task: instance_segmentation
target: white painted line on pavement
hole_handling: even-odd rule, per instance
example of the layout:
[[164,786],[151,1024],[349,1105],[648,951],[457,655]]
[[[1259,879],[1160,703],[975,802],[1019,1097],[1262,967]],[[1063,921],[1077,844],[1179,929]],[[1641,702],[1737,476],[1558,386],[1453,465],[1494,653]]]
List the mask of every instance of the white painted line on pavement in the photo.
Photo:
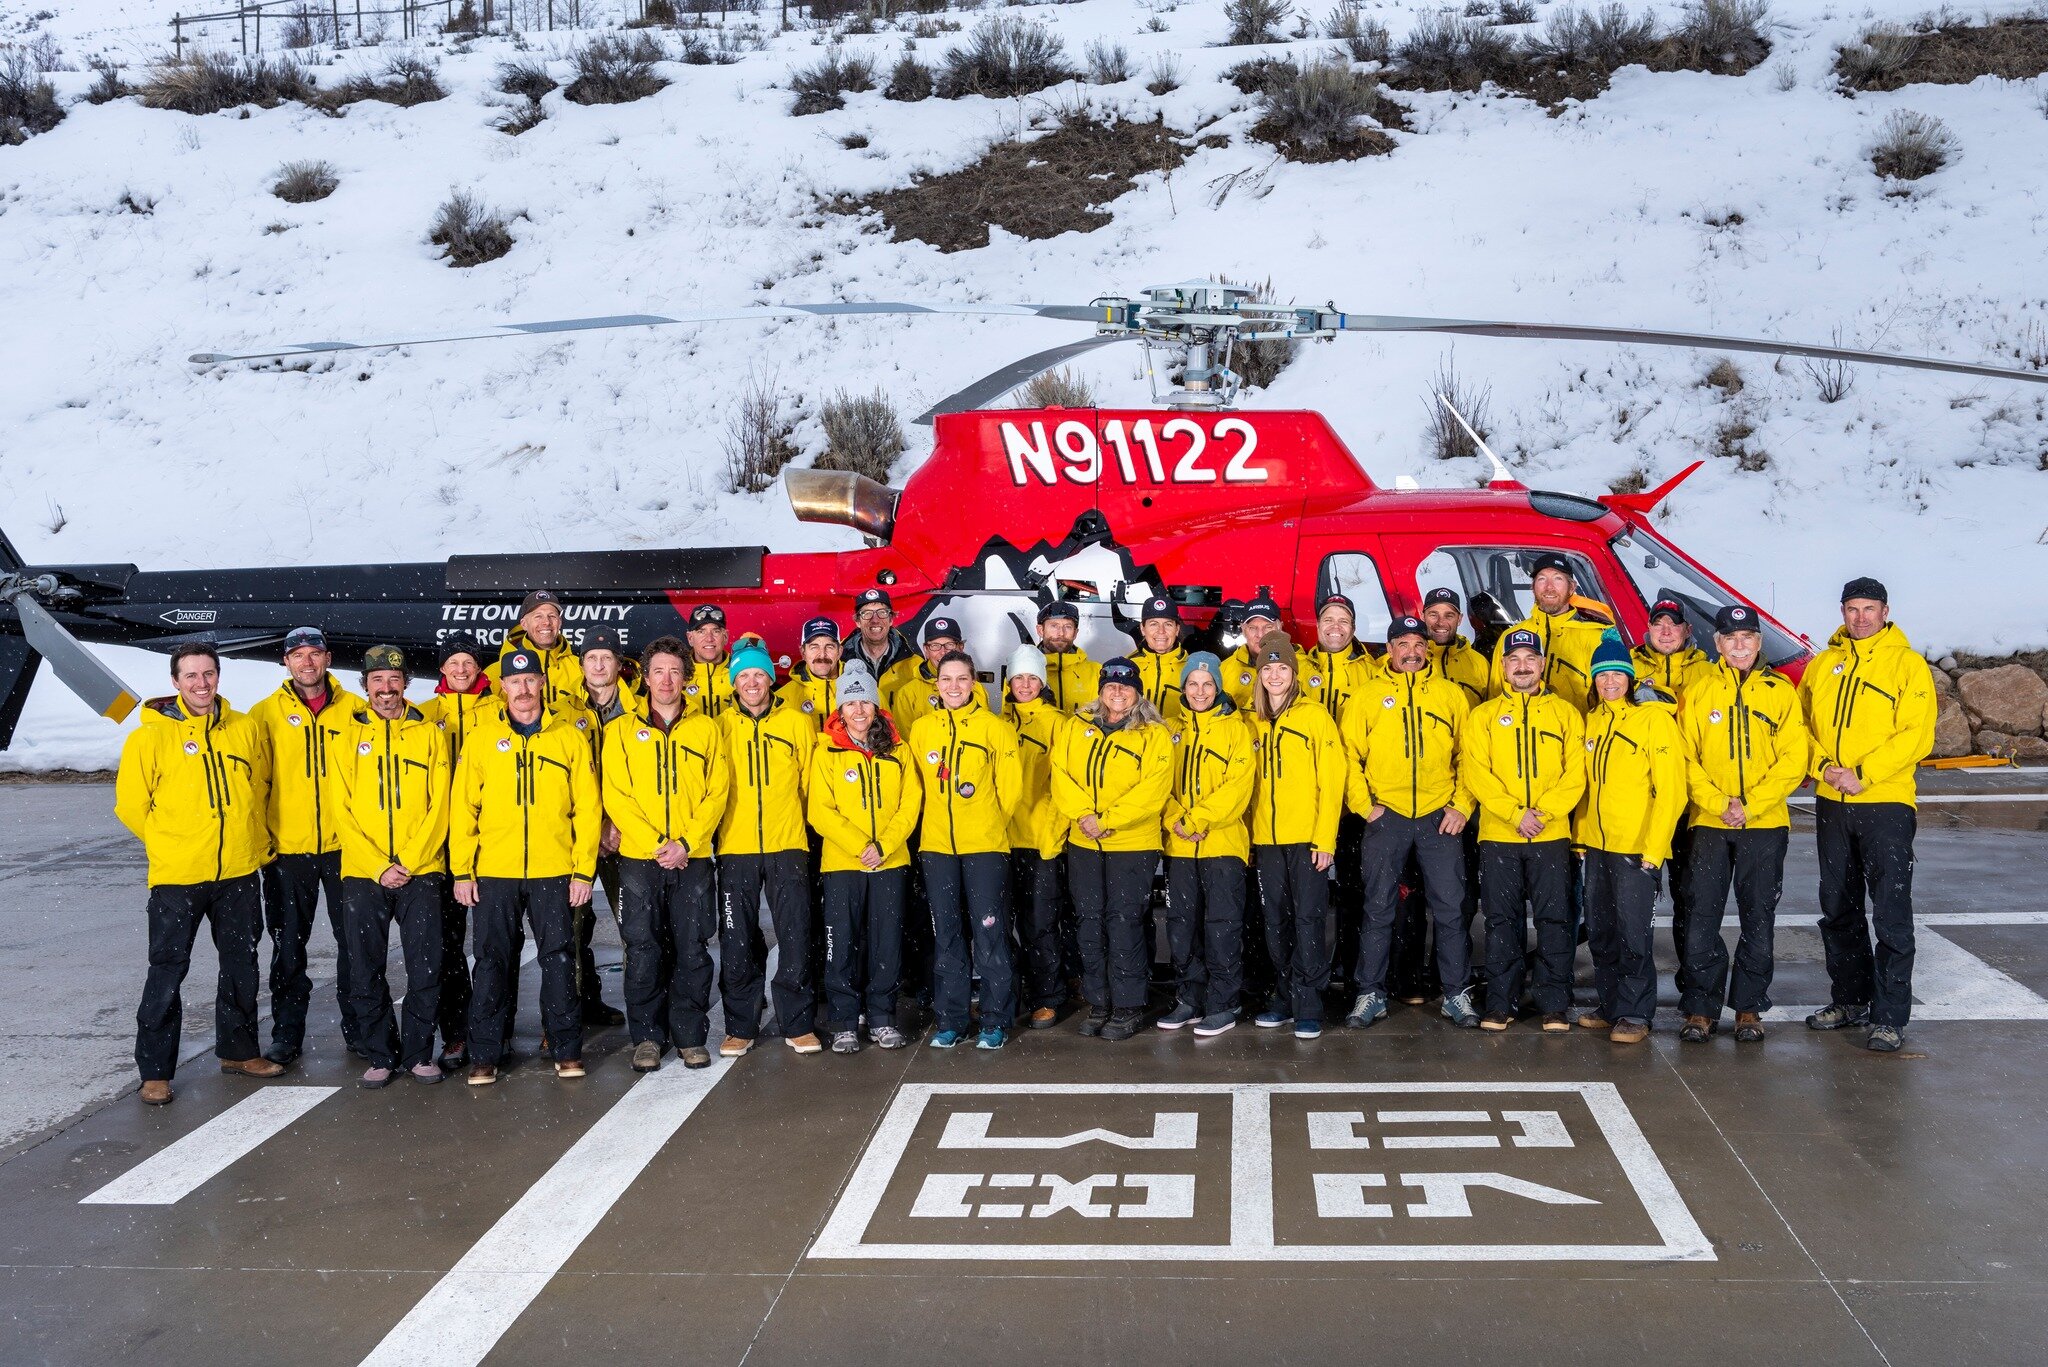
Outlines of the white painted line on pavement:
[[[1914,919],[1915,929],[1958,926],[2048,925],[2048,910],[2040,911],[2006,911],[1916,912]],[[1781,929],[1810,929],[1818,922],[1779,921]],[[1668,928],[1673,921],[1669,915],[1653,916],[1653,927]],[[1724,928],[1736,929],[1736,918],[1732,906],[1726,914]]]
[[[1917,794],[1915,800],[1918,805],[1934,804],[2005,803],[2048,803],[2048,793],[2016,793],[1931,794],[1927,793]],[[1793,805],[1812,806],[1817,799],[1811,795],[1789,797],[1788,802]]]
[[80,1204],[123,1205],[172,1205],[283,1130],[339,1089],[334,1087],[272,1085],[249,1096],[106,1185],[81,1199]]
[[640,1080],[575,1143],[420,1300],[363,1361],[364,1367],[472,1367],[482,1361],[728,1070],[731,1061],[715,1057],[711,1067],[691,1071],[674,1062]]

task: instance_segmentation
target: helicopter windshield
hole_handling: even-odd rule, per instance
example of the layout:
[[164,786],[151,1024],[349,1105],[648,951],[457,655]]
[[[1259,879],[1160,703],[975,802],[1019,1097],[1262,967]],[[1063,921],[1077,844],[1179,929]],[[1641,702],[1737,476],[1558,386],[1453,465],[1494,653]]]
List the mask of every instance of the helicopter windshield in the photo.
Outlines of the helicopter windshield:
[[[1617,560],[1641,596],[1646,608],[1667,597],[1682,604],[1694,644],[1711,659],[1719,659],[1714,639],[1714,620],[1718,609],[1740,601],[1702,573],[1673,548],[1642,527],[1630,527],[1610,542]],[[1805,655],[1809,649],[1766,618],[1763,622],[1763,658],[1775,668]]]

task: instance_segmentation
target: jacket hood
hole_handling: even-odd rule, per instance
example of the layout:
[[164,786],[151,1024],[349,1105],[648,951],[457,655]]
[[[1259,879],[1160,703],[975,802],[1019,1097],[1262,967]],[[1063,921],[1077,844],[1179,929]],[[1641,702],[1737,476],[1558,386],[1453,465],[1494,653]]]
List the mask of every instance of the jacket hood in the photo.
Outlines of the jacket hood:
[[[853,739],[847,730],[843,717],[836,711],[828,717],[822,731],[823,738],[835,748],[873,754],[871,750]],[[887,713],[877,709],[876,723],[884,727],[892,746],[901,743],[902,737],[893,720]]]

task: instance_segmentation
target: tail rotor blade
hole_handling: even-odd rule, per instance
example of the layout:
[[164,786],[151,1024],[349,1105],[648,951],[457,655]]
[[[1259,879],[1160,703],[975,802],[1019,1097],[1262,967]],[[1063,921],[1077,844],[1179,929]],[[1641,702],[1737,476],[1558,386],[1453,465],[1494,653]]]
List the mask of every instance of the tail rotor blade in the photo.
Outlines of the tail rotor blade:
[[39,603],[26,594],[18,594],[11,603],[20,617],[26,641],[46,660],[63,683],[101,715],[119,723],[133,711],[140,701],[127,685],[82,644]]

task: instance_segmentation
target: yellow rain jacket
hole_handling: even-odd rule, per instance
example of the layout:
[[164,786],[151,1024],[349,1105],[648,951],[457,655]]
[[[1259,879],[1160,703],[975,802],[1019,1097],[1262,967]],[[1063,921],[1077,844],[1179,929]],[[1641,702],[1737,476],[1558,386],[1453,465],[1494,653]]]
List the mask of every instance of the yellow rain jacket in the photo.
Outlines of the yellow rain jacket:
[[[1232,858],[1250,860],[1250,836],[1246,816],[1256,788],[1258,774],[1251,727],[1227,699],[1221,698],[1207,712],[1184,710],[1169,728],[1173,742],[1173,786],[1162,816],[1165,855],[1177,858]],[[1205,837],[1199,841],[1186,841],[1174,833],[1175,823]]]
[[[1533,696],[1510,692],[1476,707],[1468,715],[1460,737],[1459,780],[1477,803],[1480,816],[1479,840],[1510,844],[1525,844],[1570,839],[1570,821],[1585,789],[1584,719],[1578,709],[1565,698],[1540,686]],[[1536,841],[1528,840],[1516,829],[1524,813],[1532,809],[1543,813],[1547,823]]]
[[733,684],[729,668],[730,654],[712,664],[693,660],[692,672],[683,689],[684,707],[691,713],[718,719],[736,706]]
[[891,650],[879,670],[861,649],[858,631],[842,638],[842,665],[857,658],[869,666],[869,671],[876,679],[879,693],[885,707],[897,688],[907,682],[923,662],[921,653],[913,647],[900,630],[891,629]]
[[1304,696],[1322,705],[1341,726],[1346,705],[1352,696],[1366,687],[1382,667],[1382,660],[1371,654],[1363,644],[1355,642],[1345,650],[1333,653],[1317,647],[1301,652],[1299,659],[1299,675]]
[[515,626],[507,631],[498,660],[487,666],[484,671],[491,692],[501,700],[503,696],[501,672],[503,659],[516,650],[528,649],[541,658],[544,685],[543,703],[550,712],[569,706],[580,706],[585,695],[580,657],[564,636],[554,647],[543,650],[530,645],[523,630]]
[[[908,840],[918,824],[923,788],[901,736],[891,730],[894,743],[888,755],[876,756],[853,743],[840,717],[835,714],[828,718],[822,738],[814,748],[809,781],[808,818],[822,839],[821,872],[868,872],[859,861],[866,844],[875,843],[884,855],[883,869],[905,868],[909,863]],[[876,719],[875,726],[894,727],[885,714]]]
[[838,676],[822,679],[814,677],[802,663],[795,665],[788,680],[777,689],[777,696],[813,720],[814,724],[822,726],[827,718],[836,712],[838,704]]
[[1464,689],[1426,668],[1409,674],[1382,669],[1353,699],[1340,727],[1348,762],[1347,800],[1352,811],[1365,816],[1376,804],[1410,820],[1449,806],[1471,815],[1473,801],[1458,776],[1459,740],[1470,709]]
[[1073,713],[1084,704],[1095,701],[1098,695],[1101,667],[1077,646],[1063,652],[1043,651],[1046,662],[1045,692],[1062,712]]
[[1725,663],[1713,663],[1692,679],[1678,719],[1687,759],[1691,826],[1726,828],[1723,815],[1731,798],[1742,801],[1746,830],[1789,827],[1787,800],[1805,779],[1811,744],[1795,684],[1762,664],[1743,676]]
[[665,728],[644,703],[640,709],[605,726],[602,744],[601,788],[605,815],[620,832],[619,854],[626,859],[650,860],[671,841],[679,841],[692,858],[710,856],[714,850],[714,835],[730,800],[732,775],[719,723],[684,710],[673,724]]
[[[921,660],[904,682],[891,694],[883,694],[888,703],[887,709],[901,734],[908,736],[921,719],[945,710],[936,688],[935,676]],[[990,707],[985,688],[977,679],[973,696],[984,709]]]
[[1248,644],[1240,647],[1222,660],[1222,674],[1223,690],[1236,708],[1250,718],[1258,685],[1258,666],[1255,657],[1256,653]]
[[[1813,751],[1808,771],[1821,797],[1852,803],[1916,803],[1916,765],[1932,752],[1937,707],[1929,665],[1914,651],[1897,625],[1889,623],[1867,640],[1853,641],[1839,628],[1822,653],[1807,665],[1800,684]],[[1849,768],[1861,778],[1863,791],[1851,797],[1821,780],[1824,770],[1832,764]]]
[[249,719],[265,731],[272,758],[268,816],[274,849],[279,854],[315,854],[339,851],[343,826],[338,817],[332,770],[351,725],[353,711],[366,707],[366,700],[345,690],[331,674],[326,676],[328,702],[316,716],[300,697],[289,677],[250,710]]
[[1438,645],[1432,640],[1429,645],[1431,671],[1457,685],[1466,693],[1468,705],[1475,706],[1488,698],[1491,684],[1491,664],[1487,657],[1473,647],[1464,635],[1459,634],[1445,645]]
[[1141,645],[1130,658],[1139,671],[1144,695],[1159,711],[1168,724],[1175,722],[1184,707],[1180,682],[1186,659],[1186,650],[1178,646],[1161,654]]
[[718,717],[731,774],[731,797],[718,832],[718,853],[750,855],[809,849],[809,836],[805,820],[805,788],[818,730],[808,715],[772,695],[765,713],[757,719],[735,702]]
[[1314,850],[1334,854],[1338,822],[1343,808],[1349,767],[1338,726],[1322,706],[1303,697],[1270,722],[1248,712],[1259,779],[1252,807],[1252,840],[1255,845],[1309,844]]
[[[1106,731],[1090,711],[1076,715],[1061,728],[1052,751],[1051,782],[1053,801],[1066,822],[1065,843],[1100,852],[1158,851],[1162,845],[1161,814],[1170,794],[1173,775],[1170,731],[1162,724],[1139,724],[1131,719],[1115,731]],[[1090,813],[1096,816],[1106,838],[1090,840],[1076,823]]]
[[1009,815],[1021,803],[1022,783],[1017,734],[1009,722],[985,708],[978,690],[963,707],[927,715],[912,728],[906,747],[924,783],[921,851],[951,855],[1008,852]]
[[1672,706],[1661,702],[1638,703],[1627,699],[1599,702],[1586,718],[1583,743],[1586,774],[1585,792],[1575,816],[1574,839],[1587,849],[1637,857],[1653,866],[1670,858],[1673,834],[1686,804],[1686,767],[1683,747]]
[[1700,649],[1690,646],[1668,655],[1660,653],[1646,643],[1633,648],[1631,655],[1638,683],[1647,682],[1675,699],[1681,712],[1687,704],[1688,691],[1694,682],[1716,666]]
[[1501,668],[1504,644],[1511,631],[1522,629],[1533,631],[1544,641],[1544,685],[1583,714],[1593,701],[1590,672],[1593,655],[1610,623],[1570,608],[1554,617],[1538,609],[1503,633],[1493,648],[1489,686],[1495,697],[1511,692]]
[[521,736],[502,715],[473,734],[456,766],[450,807],[449,862],[455,880],[570,877],[592,883],[601,830],[601,799],[585,729],[575,725],[577,715],[543,710],[536,734]]
[[116,779],[115,815],[146,847],[149,886],[195,884],[241,877],[255,871],[272,857],[268,818],[271,759],[266,732],[246,714],[237,712],[221,697],[210,714],[193,718],[176,695],[146,701],[140,723],[124,744]]
[[397,721],[381,718],[364,705],[352,711],[348,743],[333,758],[338,820],[342,828],[342,877],[376,880],[394,863],[414,875],[446,873],[452,770],[447,737],[413,705]]
[[423,716],[438,727],[448,740],[451,763],[458,762],[466,740],[480,726],[502,711],[502,699],[487,686],[484,691],[477,693],[438,692],[417,705]]
[[1017,734],[1020,772],[1020,796],[1010,811],[1009,838],[1010,848],[1034,851],[1042,860],[1056,858],[1065,846],[1067,824],[1051,795],[1051,757],[1060,733],[1071,717],[1052,706],[1042,694],[1027,705],[1009,700],[1006,717]]

